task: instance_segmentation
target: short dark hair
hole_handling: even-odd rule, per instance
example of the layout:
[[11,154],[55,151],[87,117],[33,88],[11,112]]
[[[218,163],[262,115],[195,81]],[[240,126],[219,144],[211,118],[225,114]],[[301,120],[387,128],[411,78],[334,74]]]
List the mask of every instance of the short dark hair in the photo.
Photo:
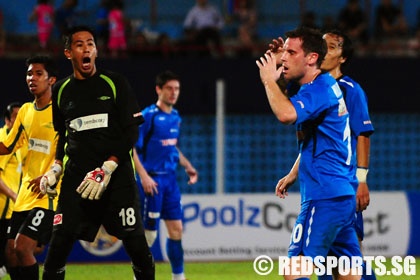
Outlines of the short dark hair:
[[17,102],[13,102],[8,104],[3,114],[4,118],[7,118],[5,119],[10,120],[14,109],[16,108],[20,108],[22,105],[21,103]]
[[45,69],[47,72],[49,77],[57,77],[58,75],[58,69],[53,58],[47,55],[34,55],[26,59],[26,66],[28,66],[31,64],[37,63],[39,64],[43,64]]
[[66,49],[70,49],[72,42],[72,37],[75,33],[85,31],[91,33],[96,44],[96,40],[95,33],[92,28],[86,25],[79,25],[77,26],[76,26],[69,28],[63,36],[64,48]]
[[323,34],[320,30],[312,28],[304,27],[297,27],[299,28],[286,32],[285,34],[287,38],[300,38],[302,41],[302,48],[305,54],[306,55],[312,52],[317,53],[319,56],[317,62],[319,68],[321,64],[324,59],[327,52],[327,46],[325,41],[323,38]]
[[342,38],[343,39],[342,52],[342,57],[345,58],[345,62],[342,64],[343,66],[347,64],[351,59],[353,57],[354,51],[354,46],[351,39],[349,37],[346,33],[338,29],[333,29],[325,31],[325,34],[331,34]]
[[167,70],[160,73],[156,76],[156,85],[161,88],[169,81],[171,80],[175,80],[180,81],[180,77],[176,74],[173,72],[169,70]]

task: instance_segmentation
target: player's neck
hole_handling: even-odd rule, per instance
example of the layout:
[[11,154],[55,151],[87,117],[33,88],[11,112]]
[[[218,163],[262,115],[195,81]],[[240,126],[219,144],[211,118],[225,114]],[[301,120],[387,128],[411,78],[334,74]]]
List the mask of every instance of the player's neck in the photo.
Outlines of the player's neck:
[[340,68],[338,67],[336,68],[335,68],[328,72],[333,76],[334,79],[336,79],[342,76],[343,75]]
[[50,103],[51,99],[51,92],[46,92],[46,93],[40,96],[36,96],[35,99],[35,105],[36,109],[42,109],[44,108]]
[[321,70],[319,69],[314,69],[314,70],[308,73],[300,79],[299,83],[302,85],[305,84],[310,83],[315,80],[317,76],[321,73]]
[[170,114],[173,108],[173,106],[169,105],[168,105],[163,102],[158,101],[156,104],[157,108],[158,106],[160,110],[164,112],[169,114],[169,112]]

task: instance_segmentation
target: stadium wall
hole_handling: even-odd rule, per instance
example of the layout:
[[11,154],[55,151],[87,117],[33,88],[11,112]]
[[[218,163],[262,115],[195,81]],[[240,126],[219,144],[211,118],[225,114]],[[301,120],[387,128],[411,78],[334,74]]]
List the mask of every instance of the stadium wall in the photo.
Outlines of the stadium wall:
[[[101,52],[97,61],[97,66],[107,68],[122,73],[127,76],[141,105],[145,106],[156,100],[155,87],[155,75],[165,69],[170,69],[180,74],[182,85],[181,96],[177,107],[182,115],[215,115],[215,89],[216,81],[220,79],[224,80],[226,84],[226,114],[271,114],[271,110],[265,96],[264,89],[260,80],[257,66],[253,57],[232,59],[226,58],[222,59],[182,57],[167,59],[152,57],[132,57],[124,59],[108,59],[101,57]],[[367,93],[370,110],[374,112],[388,113],[399,112],[397,113],[419,112],[419,103],[420,83],[416,82],[418,78],[418,66],[420,62],[420,57],[355,57],[346,70],[346,73],[360,83]],[[2,86],[0,102],[0,108],[4,108],[10,101],[27,101],[33,99],[29,93],[25,81],[26,68],[24,59],[12,59],[0,58],[0,66],[5,71],[0,77],[0,82]],[[57,59],[59,67],[59,78],[63,78],[71,73],[71,65],[60,52]]]
[[[275,258],[287,255],[287,250],[294,223],[299,212],[300,200],[299,194],[291,194],[285,200],[281,200],[272,194],[258,194],[201,195],[185,195],[183,199],[184,215],[184,231],[183,244],[186,261],[216,261],[239,260],[252,260],[261,255],[265,255]],[[420,217],[420,192],[372,192],[371,197],[371,204],[364,213],[365,231],[364,248],[364,256],[420,256],[420,243],[416,236],[420,229],[418,221]],[[129,261],[120,241],[108,235],[104,231],[100,231],[94,243],[77,242],[69,258],[71,262]],[[166,261],[165,241],[166,235],[162,222],[158,238],[152,249],[156,261]],[[41,263],[45,257],[45,253],[38,257]]]

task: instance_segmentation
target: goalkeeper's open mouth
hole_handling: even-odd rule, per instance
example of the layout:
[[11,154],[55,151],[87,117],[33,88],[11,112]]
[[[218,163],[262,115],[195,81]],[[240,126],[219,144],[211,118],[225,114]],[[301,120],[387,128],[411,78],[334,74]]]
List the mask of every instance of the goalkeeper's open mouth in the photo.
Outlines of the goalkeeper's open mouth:
[[82,62],[82,66],[84,70],[86,70],[90,68],[91,64],[91,58],[89,57],[83,57]]

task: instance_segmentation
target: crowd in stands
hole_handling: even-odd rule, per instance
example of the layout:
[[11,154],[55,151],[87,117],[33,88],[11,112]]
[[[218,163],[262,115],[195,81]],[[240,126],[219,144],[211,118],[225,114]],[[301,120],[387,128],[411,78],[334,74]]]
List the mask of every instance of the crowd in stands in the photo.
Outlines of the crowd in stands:
[[[77,9],[79,0],[64,0],[60,6],[54,10],[50,0],[38,0],[29,19],[37,24],[37,45],[33,39],[23,46],[21,41],[14,45],[12,39],[8,42],[7,38],[13,38],[12,34],[7,34],[2,27],[3,18],[0,10],[0,56],[7,55],[6,49],[12,52],[18,52],[23,49],[54,51],[55,46],[61,46],[60,37],[68,27],[80,23],[80,19],[86,16],[95,16],[98,48],[113,57],[142,56],[160,56],[164,57],[185,56],[201,57],[247,56],[259,55],[266,47],[271,38],[265,38],[260,35],[259,23],[262,18],[256,0],[230,0],[228,9],[213,4],[211,0],[196,0],[185,14],[183,21],[178,28],[183,32],[176,37],[164,31],[140,28],[134,19],[128,18],[124,13],[129,9],[123,0],[100,0],[96,12],[84,13]],[[347,0],[346,5],[342,7],[337,15],[323,15],[322,20],[315,11],[302,9],[299,24],[324,30],[338,28],[346,32],[357,45],[358,54],[383,54],[416,56],[420,54],[420,7],[415,7],[418,11],[416,26],[409,26],[405,17],[403,8],[400,4],[404,1],[388,0],[378,0],[377,5],[370,8],[374,9],[374,18],[370,17],[364,4],[371,1],[357,0]],[[58,36],[53,36],[53,27],[58,31]]]

